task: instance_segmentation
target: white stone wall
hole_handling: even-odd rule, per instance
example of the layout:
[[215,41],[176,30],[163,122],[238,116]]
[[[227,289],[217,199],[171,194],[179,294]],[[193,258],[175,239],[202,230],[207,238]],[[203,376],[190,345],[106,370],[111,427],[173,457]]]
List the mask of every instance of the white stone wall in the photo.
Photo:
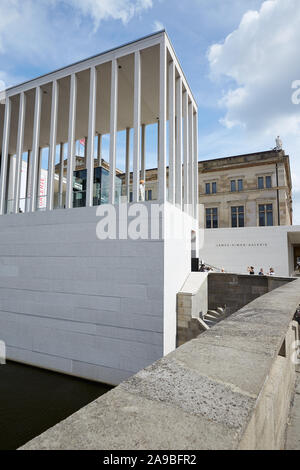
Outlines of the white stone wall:
[[[165,214],[165,224],[169,231],[164,247],[164,355],[168,354],[176,348],[177,322],[177,293],[181,290],[191,271],[192,245],[192,231],[198,232],[198,225],[197,221],[171,204],[167,204]],[[196,252],[198,252],[198,245],[199,237],[197,237],[196,244]]]
[[254,266],[257,275],[261,267],[266,274],[272,266],[275,271],[275,275],[286,277],[290,276],[294,270],[293,264],[292,248],[287,234],[299,232],[299,241],[300,239],[300,227],[257,227],[236,229],[214,229],[201,231],[204,236],[204,242],[203,247],[200,251],[200,258],[207,263],[219,268],[223,268],[229,272],[247,274],[247,266]]
[[163,243],[159,241],[100,241],[96,239],[96,209],[74,209],[69,210],[40,213],[11,215],[0,218],[0,335],[7,345],[8,358],[88,378],[116,384],[162,356],[163,352],[163,298],[161,290],[163,283]]
[[[190,271],[190,238],[179,243],[171,242],[166,244],[161,240],[107,240],[101,241],[96,238],[96,225],[99,220],[96,216],[96,208],[77,209],[9,215],[0,218],[0,339],[6,341],[8,359],[14,360],[112,384],[117,384],[158,359],[175,348],[176,330],[176,296]],[[175,224],[178,217],[185,217],[182,212],[175,209]],[[184,228],[189,231],[189,225],[183,224]]]

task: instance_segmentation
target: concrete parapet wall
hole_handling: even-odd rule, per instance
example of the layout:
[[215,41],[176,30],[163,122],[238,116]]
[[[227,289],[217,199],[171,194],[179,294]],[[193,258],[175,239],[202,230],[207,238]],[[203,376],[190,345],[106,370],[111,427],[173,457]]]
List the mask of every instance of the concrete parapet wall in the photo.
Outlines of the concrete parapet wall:
[[208,303],[209,309],[215,309],[220,306],[224,307],[226,305],[228,314],[233,313],[257,298],[292,281],[292,278],[288,278],[264,276],[256,276],[222,273],[210,273],[208,279]]
[[197,338],[186,344],[141,372],[26,445],[22,449],[133,449],[158,450],[231,449],[283,449],[285,428],[295,380],[295,367],[291,360],[295,334],[294,313],[300,302],[300,280],[295,280],[257,299]]

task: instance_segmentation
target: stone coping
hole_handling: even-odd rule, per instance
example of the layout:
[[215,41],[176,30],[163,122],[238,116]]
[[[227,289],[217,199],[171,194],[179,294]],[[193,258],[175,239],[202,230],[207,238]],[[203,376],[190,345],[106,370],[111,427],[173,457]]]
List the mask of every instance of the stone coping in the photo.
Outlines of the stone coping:
[[237,449],[256,407],[262,390],[283,343],[296,309],[300,302],[300,279],[285,285],[255,300],[198,338],[191,341],[128,380],[119,386],[24,446],[24,450],[40,449],[151,450]]
[[188,277],[185,283],[179,293],[179,294],[192,295],[190,296],[197,294],[197,293],[201,287],[201,286],[207,279],[210,273],[192,272]]

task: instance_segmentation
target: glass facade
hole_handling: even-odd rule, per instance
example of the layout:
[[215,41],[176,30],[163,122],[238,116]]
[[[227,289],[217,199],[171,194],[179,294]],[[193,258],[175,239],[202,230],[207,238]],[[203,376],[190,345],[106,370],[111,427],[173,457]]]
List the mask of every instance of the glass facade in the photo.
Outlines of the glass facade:
[[[104,204],[108,204],[109,200],[109,173],[106,169],[101,167],[94,168],[93,202],[93,206],[98,206]],[[74,172],[73,185],[73,208],[86,207],[86,192],[87,172],[86,168],[82,170],[78,170]],[[118,205],[121,195],[122,181],[120,177],[116,176],[115,187],[115,200]]]

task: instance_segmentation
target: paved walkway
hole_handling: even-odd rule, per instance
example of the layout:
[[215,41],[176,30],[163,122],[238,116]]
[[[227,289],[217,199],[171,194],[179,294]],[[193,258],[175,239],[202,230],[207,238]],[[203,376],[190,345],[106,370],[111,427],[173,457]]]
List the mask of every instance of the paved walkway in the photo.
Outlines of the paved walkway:
[[293,408],[292,408],[290,424],[289,424],[287,432],[287,437],[286,450],[300,450],[300,366],[297,366],[296,388],[296,392],[294,400]]

